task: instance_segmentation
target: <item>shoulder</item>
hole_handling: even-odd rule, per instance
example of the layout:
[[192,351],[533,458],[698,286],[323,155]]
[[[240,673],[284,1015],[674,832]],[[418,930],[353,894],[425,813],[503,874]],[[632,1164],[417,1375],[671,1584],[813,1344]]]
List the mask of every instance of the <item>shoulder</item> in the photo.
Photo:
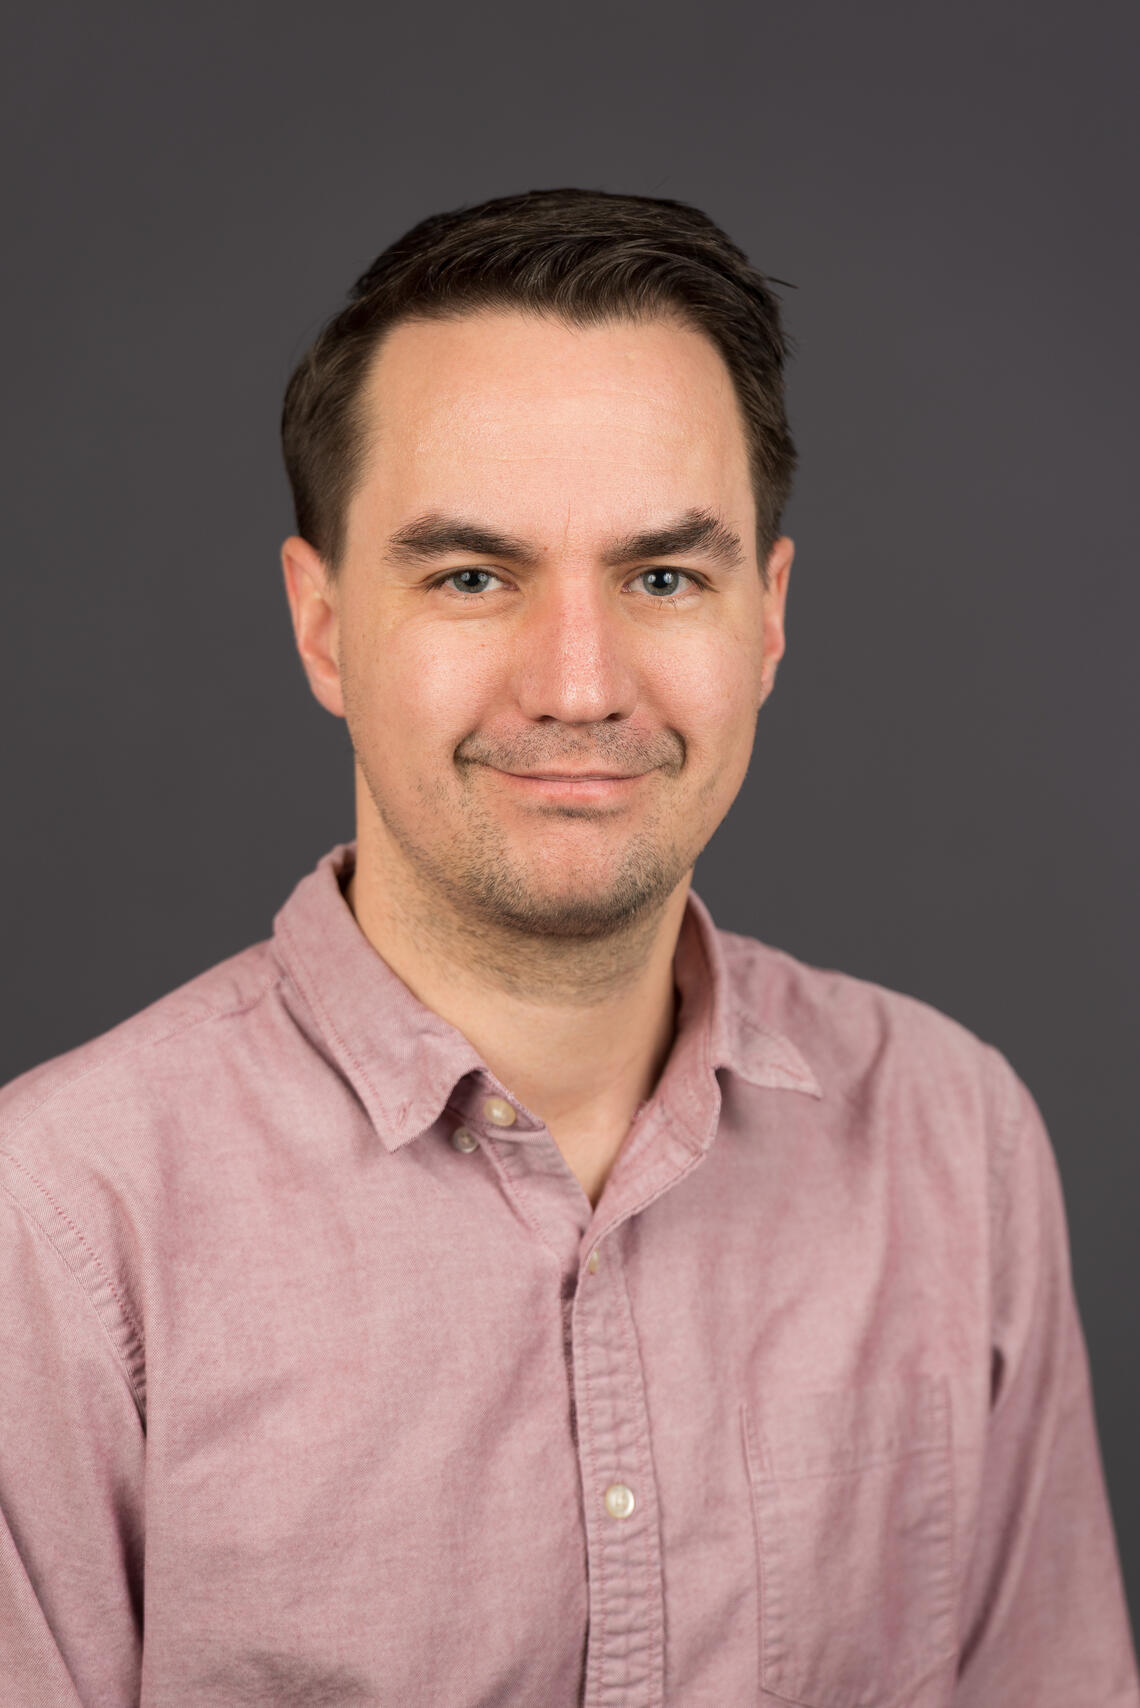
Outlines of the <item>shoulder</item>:
[[[172,1182],[181,1169],[210,1170],[210,1146],[197,1140],[211,1129],[223,1145],[228,1125],[216,1119],[218,1091],[235,1072],[234,1063],[257,1055],[256,1030],[273,1021],[267,1001],[281,974],[267,942],[222,961],[101,1035],[26,1072],[0,1090],[0,1214],[8,1221],[0,1236],[18,1270],[15,1279],[28,1288],[40,1286],[71,1323],[75,1300],[85,1294],[107,1346],[118,1360],[140,1411],[145,1410],[144,1298],[147,1249],[166,1225],[177,1226],[179,1197]],[[35,1277],[26,1265],[35,1254]]]
[[744,1025],[760,1027],[788,1039],[811,1067],[826,1101],[882,1107],[889,1098],[895,1110],[936,1110],[993,1128],[1004,1128],[1019,1117],[1026,1090],[1001,1051],[956,1019],[919,998],[851,973],[812,965],[783,950],[738,933],[716,931],[727,974],[730,1004]]
[[259,1013],[283,976],[268,941],[254,945],[204,971],[100,1035],[30,1069],[0,1089],[0,1155],[29,1142],[31,1133],[47,1129],[88,1134],[99,1125],[100,1112],[113,1109],[120,1123],[130,1123],[131,1114],[147,1106],[168,1108],[180,1089],[185,1098],[187,1072],[201,1073],[235,1046],[240,1033],[258,1025]]

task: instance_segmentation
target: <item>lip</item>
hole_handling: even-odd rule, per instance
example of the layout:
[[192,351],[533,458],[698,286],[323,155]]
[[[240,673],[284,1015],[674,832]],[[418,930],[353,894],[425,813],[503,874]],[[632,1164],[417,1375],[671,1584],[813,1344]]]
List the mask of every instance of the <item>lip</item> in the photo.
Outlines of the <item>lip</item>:
[[575,772],[560,771],[525,773],[503,771],[490,767],[508,788],[525,796],[585,804],[601,804],[618,801],[633,791],[636,785],[651,773],[620,773],[594,770]]
[[523,773],[503,772],[502,774],[514,777],[521,780],[559,782],[631,781],[647,773],[620,773],[605,771],[545,771],[541,772]]

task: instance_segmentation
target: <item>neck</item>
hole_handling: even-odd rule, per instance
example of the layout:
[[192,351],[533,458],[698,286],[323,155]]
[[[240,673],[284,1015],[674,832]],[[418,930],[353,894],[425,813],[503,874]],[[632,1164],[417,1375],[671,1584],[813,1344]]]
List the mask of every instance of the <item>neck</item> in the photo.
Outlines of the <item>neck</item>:
[[599,941],[529,936],[461,916],[438,895],[424,895],[401,855],[386,838],[358,834],[357,865],[345,894],[363,934],[415,996],[466,1036],[502,1084],[545,1123],[589,1197],[595,1204],[639,1105],[650,1096],[670,1050],[674,1026],[673,958],[688,893],[688,874],[657,910]]

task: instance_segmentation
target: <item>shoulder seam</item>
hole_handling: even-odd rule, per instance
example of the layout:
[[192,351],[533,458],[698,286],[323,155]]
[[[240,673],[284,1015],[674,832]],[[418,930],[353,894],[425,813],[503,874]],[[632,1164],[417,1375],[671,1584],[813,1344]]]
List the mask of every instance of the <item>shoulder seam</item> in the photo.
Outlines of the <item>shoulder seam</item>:
[[[144,1427],[146,1415],[144,1398],[129,1366],[114,1343],[99,1308],[83,1280],[45,1228],[41,1226],[6,1185],[0,1180],[0,1190],[35,1238],[44,1242],[74,1281],[98,1323],[99,1329],[126,1384]],[[48,1200],[55,1214],[70,1227],[95,1263],[141,1351],[143,1342],[132,1316],[99,1259],[81,1232],[54,1201],[42,1184],[29,1176]],[[18,1159],[9,1157],[10,1161],[20,1166]]]
[[[35,1175],[22,1160],[6,1150],[0,1150],[0,1154],[24,1174],[31,1184],[49,1204],[54,1216],[69,1229],[95,1266],[113,1298],[128,1328],[141,1349],[145,1343],[140,1329],[129,1307],[121,1296],[113,1280],[83,1231],[56,1199],[47,1185]],[[17,1207],[23,1209],[15,1195],[5,1186],[5,1193]],[[41,1231],[63,1259],[63,1254],[45,1229]],[[82,1284],[78,1273],[72,1269],[78,1281]]]
[[1024,1132],[1026,1111],[1020,1079],[1004,1054],[993,1045],[987,1045],[992,1117],[992,1142],[987,1145],[988,1161],[989,1228],[992,1247],[996,1250],[1003,1207],[1008,1200],[1009,1178]]
[[[989,1077],[995,1093],[994,1120],[996,1129],[995,1158],[995,1174],[1000,1170],[1003,1180],[1025,1123],[1025,1110],[1022,1083],[1009,1061],[995,1045],[982,1044],[988,1056]],[[1003,1096],[1002,1079],[1005,1083]]]

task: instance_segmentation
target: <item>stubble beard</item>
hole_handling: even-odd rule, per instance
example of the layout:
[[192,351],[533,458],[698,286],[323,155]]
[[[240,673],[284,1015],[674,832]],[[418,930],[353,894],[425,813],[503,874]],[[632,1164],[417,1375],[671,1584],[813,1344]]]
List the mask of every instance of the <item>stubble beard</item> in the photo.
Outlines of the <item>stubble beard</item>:
[[[658,816],[629,838],[605,877],[592,884],[577,878],[572,862],[555,873],[555,859],[538,854],[530,862],[519,858],[499,822],[472,800],[458,823],[453,819],[443,858],[438,844],[429,845],[413,836],[366,775],[369,790],[380,819],[418,881],[418,888],[437,906],[463,919],[470,928],[494,931],[521,938],[595,943],[630,930],[645,914],[658,912],[694,860],[660,829]],[[549,808],[540,816],[548,822],[604,820],[612,815],[604,810]],[[542,869],[551,869],[551,879],[543,883]]]
[[[486,973],[519,993],[557,984],[566,996],[584,999],[624,984],[645,963],[665,904],[691,869],[701,846],[681,841],[657,813],[629,838],[602,880],[589,884],[564,867],[545,884],[542,879],[543,857],[522,861],[496,818],[465,788],[466,801],[460,814],[445,789],[420,788],[427,823],[450,817],[449,836],[431,841],[413,833],[357,756],[376,813],[400,857],[390,872],[393,890],[389,898],[421,940],[443,958],[477,956]],[[596,819],[611,816],[603,810],[550,808],[544,818]]]

